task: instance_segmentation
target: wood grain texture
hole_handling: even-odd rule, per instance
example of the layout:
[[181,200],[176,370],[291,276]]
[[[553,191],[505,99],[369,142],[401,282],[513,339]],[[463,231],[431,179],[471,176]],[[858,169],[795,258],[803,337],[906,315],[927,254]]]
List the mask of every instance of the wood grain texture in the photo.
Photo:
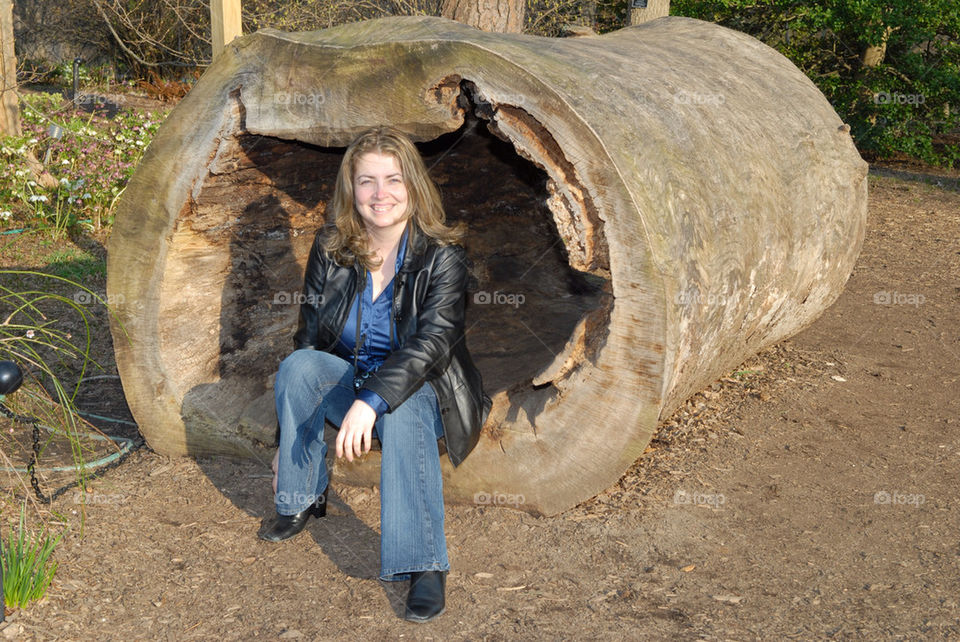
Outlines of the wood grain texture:
[[[487,33],[439,18],[407,17],[356,23],[318,32],[291,34],[265,30],[233,41],[165,122],[123,196],[109,246],[108,294],[118,316],[113,328],[119,369],[130,407],[151,447],[166,454],[243,453],[271,432],[268,371],[286,354],[295,323],[295,308],[278,309],[269,325],[265,301],[300,279],[305,244],[301,235],[322,221],[322,177],[290,179],[286,170],[271,173],[270,150],[243,150],[244,140],[297,141],[297,145],[343,146],[367,126],[388,122],[424,142],[456,130],[471,110],[546,174],[547,204],[571,267],[609,281],[610,300],[582,317],[565,345],[536,371],[498,390],[478,447],[455,471],[443,457],[447,498],[470,503],[478,492],[523,495],[521,509],[552,515],[613,484],[645,448],[658,422],[688,397],[762,348],[802,330],[839,296],[861,247],[866,219],[866,169],[840,119],[814,85],[782,55],[743,34],[700,21],[671,17],[597,37],[566,39]],[[358,465],[334,467],[335,477],[365,483],[378,480],[376,456]],[[230,369],[237,354],[264,368]],[[218,183],[225,174],[246,171],[245,177]],[[251,153],[261,160],[244,170]]]

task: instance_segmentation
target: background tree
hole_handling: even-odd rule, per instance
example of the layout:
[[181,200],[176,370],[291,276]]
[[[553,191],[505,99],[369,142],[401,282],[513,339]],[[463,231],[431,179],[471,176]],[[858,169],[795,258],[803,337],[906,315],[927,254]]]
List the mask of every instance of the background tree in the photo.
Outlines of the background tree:
[[17,93],[16,63],[14,43],[13,12],[12,0],[0,0],[0,84],[0,129],[0,135],[17,135],[21,133],[19,113],[19,105]]
[[480,29],[484,31],[518,33],[522,32],[524,26],[525,0],[443,0],[441,11],[442,16]]

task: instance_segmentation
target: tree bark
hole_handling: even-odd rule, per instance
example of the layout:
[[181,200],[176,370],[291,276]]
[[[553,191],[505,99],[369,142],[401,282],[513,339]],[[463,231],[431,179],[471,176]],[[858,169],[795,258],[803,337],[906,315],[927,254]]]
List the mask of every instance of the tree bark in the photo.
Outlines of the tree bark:
[[[479,288],[467,300],[467,340],[494,404],[475,451],[455,470],[442,458],[448,500],[507,504],[536,513],[555,514],[607,488],[641,455],[657,425],[687,398],[765,347],[804,329],[839,296],[861,247],[866,223],[866,167],[838,115],[811,81],[779,53],[746,35],[705,22],[675,17],[590,38],[550,38],[488,33],[440,18],[406,17],[354,23],[318,32],[295,34],[266,30],[244,37],[221,55],[165,121],[122,197],[109,243],[107,292],[118,368],[129,405],[151,447],[165,455],[224,453],[269,457],[257,444],[272,444],[276,424],[271,385],[277,365],[292,349],[304,266],[314,233],[321,225],[344,146],[371,124],[391,124],[435,148],[429,164],[446,192],[455,175],[469,176],[470,197],[446,203],[449,214],[469,224],[467,244]],[[333,467],[336,482],[377,483],[379,457],[374,453],[363,462]],[[529,207],[503,201],[496,189],[521,177],[537,199]],[[473,127],[490,129],[503,148],[458,147],[458,141]],[[533,177],[500,169],[499,158],[535,165]]]
[[874,45],[866,46],[861,56],[861,63],[864,68],[874,68],[879,66],[884,61],[889,37],[892,33],[893,28],[888,26],[885,29],[880,43]]
[[629,16],[629,25],[636,25],[669,15],[670,4],[670,0],[648,0],[645,7],[632,8],[632,0],[628,0]]
[[13,9],[12,0],[0,0],[0,135],[19,135],[21,131],[16,73],[17,69],[15,54],[13,20]]
[[489,32],[512,33],[521,33],[523,29],[525,12],[525,0],[444,0],[441,9],[441,16]]

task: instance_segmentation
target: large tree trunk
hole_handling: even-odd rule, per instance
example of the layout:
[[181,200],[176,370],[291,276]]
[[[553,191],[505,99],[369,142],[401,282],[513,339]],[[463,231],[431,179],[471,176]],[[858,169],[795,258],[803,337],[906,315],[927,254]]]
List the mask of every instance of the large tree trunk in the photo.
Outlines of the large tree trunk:
[[525,0],[444,0],[441,9],[441,16],[485,31],[507,33],[519,33],[523,30],[525,11]]
[[0,135],[19,135],[21,131],[17,87],[12,4],[12,0],[0,0]]
[[[247,453],[273,441],[272,374],[292,346],[304,265],[314,232],[321,224],[343,148],[360,130],[380,122],[397,126],[421,142],[450,215],[471,225],[466,248],[476,264],[477,291],[469,298],[467,341],[495,403],[475,452],[455,471],[443,457],[447,498],[460,501],[507,502],[533,512],[556,513],[609,487],[643,451],[658,423],[686,398],[764,347],[802,330],[839,296],[863,241],[866,212],[866,168],[839,117],[809,79],[780,54],[744,34],[693,19],[669,18],[597,37],[561,39],[487,33],[439,18],[407,17],[350,24],[319,32],[292,34],[268,30],[243,37],[219,57],[163,125],[123,195],[110,241],[107,278],[117,362],[129,404],[150,446],[164,454]],[[378,455],[359,464],[335,466],[334,479],[370,483],[377,481]],[[504,142],[479,134],[487,128]]]
[[670,4],[670,0],[628,0],[629,20],[629,25],[636,25],[669,15]]

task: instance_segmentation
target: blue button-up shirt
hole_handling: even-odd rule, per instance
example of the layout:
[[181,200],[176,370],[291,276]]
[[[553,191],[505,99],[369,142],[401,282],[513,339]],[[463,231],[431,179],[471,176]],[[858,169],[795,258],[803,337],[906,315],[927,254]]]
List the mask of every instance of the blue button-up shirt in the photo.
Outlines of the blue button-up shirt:
[[[355,297],[337,347],[337,352],[352,357],[357,346],[357,331],[359,318],[359,347],[357,351],[357,365],[358,373],[376,370],[393,350],[396,344],[395,329],[391,332],[393,321],[393,301],[394,283],[402,265],[406,249],[407,229],[405,229],[399,245],[396,259],[394,276],[374,301],[373,296],[373,279],[368,269],[365,287],[361,294]],[[388,408],[388,404],[382,397],[373,391],[361,389],[356,397],[368,404],[376,411],[378,419]],[[394,345],[390,345],[392,337]]]

